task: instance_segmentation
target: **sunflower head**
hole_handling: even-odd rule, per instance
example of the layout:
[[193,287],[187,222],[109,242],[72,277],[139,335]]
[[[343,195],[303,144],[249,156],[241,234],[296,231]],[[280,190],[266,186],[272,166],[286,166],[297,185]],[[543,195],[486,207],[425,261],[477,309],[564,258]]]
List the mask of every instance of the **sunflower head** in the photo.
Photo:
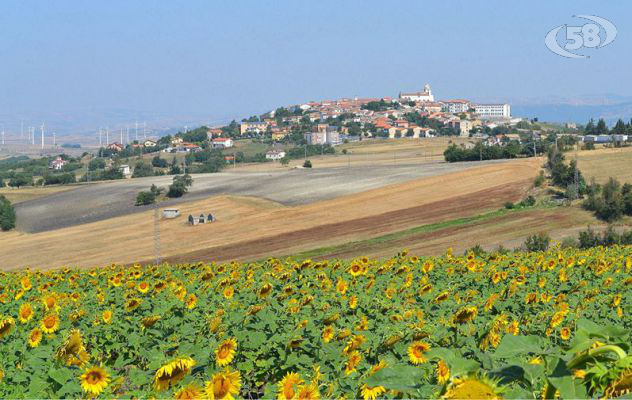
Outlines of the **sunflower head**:
[[170,385],[174,385],[180,381],[189,373],[191,368],[195,365],[195,361],[190,358],[177,358],[159,368],[156,373],[154,379],[154,387],[159,391],[166,390]]
[[40,325],[44,333],[51,334],[55,332],[59,329],[59,325],[60,321],[59,316],[56,314],[47,314],[42,320]]
[[175,400],[197,400],[203,398],[203,390],[199,386],[194,383],[192,383],[185,386],[178,391],[175,395]]
[[303,384],[303,381],[298,373],[288,372],[282,379],[278,384],[278,400],[290,400],[295,399],[297,394],[299,385]]
[[235,355],[237,344],[236,338],[230,338],[225,340],[216,348],[215,353],[216,362],[218,366],[224,366],[229,364],[233,359]]
[[427,360],[423,354],[430,349],[430,345],[424,342],[416,341],[409,346],[407,350],[410,362],[416,365],[418,364],[425,363]]
[[375,400],[381,395],[386,392],[386,389],[382,386],[376,386],[372,387],[367,385],[368,384],[363,384],[360,391],[363,399],[366,400]]
[[84,391],[90,395],[95,396],[99,395],[107,386],[110,381],[109,375],[106,370],[102,368],[97,366],[93,366],[85,370],[80,379],[81,386]]
[[34,314],[33,308],[32,307],[30,303],[24,303],[19,307],[18,314],[18,318],[21,323],[25,323],[31,320]]
[[234,371],[227,367],[225,370],[214,374],[211,378],[211,380],[206,382],[205,392],[208,398],[215,400],[223,400],[221,399],[231,400],[238,396],[241,385],[241,379],[239,371]]
[[4,338],[5,336],[9,335],[15,326],[15,322],[13,318],[11,317],[0,317],[0,339]]
[[503,388],[495,381],[486,377],[487,376],[474,374],[464,377],[455,379],[446,387],[445,392],[442,397],[444,399],[502,399]]
[[34,328],[29,334],[28,339],[28,343],[31,348],[35,348],[35,347],[39,346],[40,343],[43,335],[41,329],[37,328]]
[[77,329],[72,329],[65,341],[56,353],[56,358],[64,362],[69,366],[71,365],[80,366],[86,363],[89,359],[89,355],[86,350],[82,340],[81,332]]

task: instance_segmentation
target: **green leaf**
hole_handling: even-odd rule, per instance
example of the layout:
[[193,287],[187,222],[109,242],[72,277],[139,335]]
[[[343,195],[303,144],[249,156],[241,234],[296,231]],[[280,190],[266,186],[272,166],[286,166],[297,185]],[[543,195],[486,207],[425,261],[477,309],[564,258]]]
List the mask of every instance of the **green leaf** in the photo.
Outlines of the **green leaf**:
[[73,379],[73,373],[69,370],[65,368],[59,369],[55,369],[55,367],[54,367],[49,370],[49,376],[55,381],[61,385],[63,385]]
[[523,354],[529,353],[542,354],[543,352],[540,337],[534,335],[526,336],[518,335],[520,336],[509,335],[505,335],[492,357],[499,358],[508,358]]
[[588,398],[587,393],[585,388],[579,380],[575,380],[570,376],[563,376],[561,377],[549,377],[548,380],[560,393],[561,398],[566,399],[575,399]]
[[383,368],[372,375],[367,379],[367,384],[370,386],[383,386],[387,389],[391,390],[395,390],[403,392],[409,392],[418,389],[422,380],[422,372],[419,368],[407,365],[394,365],[396,366]]

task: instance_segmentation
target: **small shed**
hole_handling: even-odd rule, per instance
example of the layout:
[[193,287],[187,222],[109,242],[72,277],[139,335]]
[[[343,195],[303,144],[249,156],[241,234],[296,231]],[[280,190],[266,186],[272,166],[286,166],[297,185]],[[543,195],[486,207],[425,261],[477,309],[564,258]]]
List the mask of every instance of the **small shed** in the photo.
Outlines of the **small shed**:
[[179,209],[175,208],[167,208],[163,210],[163,217],[168,219],[172,219],[177,217],[181,214],[180,213]]

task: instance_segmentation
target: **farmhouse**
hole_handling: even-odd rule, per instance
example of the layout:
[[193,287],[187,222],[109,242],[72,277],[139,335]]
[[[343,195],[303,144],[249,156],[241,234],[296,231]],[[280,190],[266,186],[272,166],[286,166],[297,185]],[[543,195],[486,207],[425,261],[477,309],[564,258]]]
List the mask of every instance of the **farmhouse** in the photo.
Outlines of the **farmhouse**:
[[180,213],[179,209],[175,208],[167,208],[163,210],[163,217],[167,219],[172,219],[177,217],[181,214]]
[[115,142],[110,144],[107,147],[108,149],[113,151],[118,152],[122,151],[124,148],[125,147],[121,144]]
[[267,152],[266,153],[266,159],[275,160],[279,160],[285,157],[286,154],[285,151],[279,150],[271,150]]
[[214,138],[211,143],[213,148],[217,148],[220,149],[233,147],[234,143],[232,139],[230,138]]
[[57,170],[61,170],[68,162],[60,157],[61,156],[57,156],[55,160],[51,161],[50,166],[49,164],[49,169]]
[[267,130],[268,124],[265,122],[260,122],[256,121],[254,122],[242,122],[240,126],[240,132],[242,135],[248,133],[257,133],[257,134],[265,132]]

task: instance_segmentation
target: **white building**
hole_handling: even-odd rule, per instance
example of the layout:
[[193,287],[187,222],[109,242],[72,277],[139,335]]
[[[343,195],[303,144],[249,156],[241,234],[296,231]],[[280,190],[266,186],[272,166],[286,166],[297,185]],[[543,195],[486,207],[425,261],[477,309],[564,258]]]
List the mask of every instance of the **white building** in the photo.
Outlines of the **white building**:
[[267,152],[266,153],[266,159],[275,160],[280,160],[285,157],[286,154],[285,151],[279,150],[271,150]]
[[417,92],[411,92],[407,93],[401,92],[399,95],[400,100],[409,101],[434,102],[434,97],[432,94],[431,88],[429,84],[426,84],[423,91]]
[[443,101],[443,111],[454,114],[467,112],[471,105],[469,101],[465,100],[458,99],[456,100],[449,100]]
[[216,138],[211,141],[213,149],[214,148],[228,148],[233,147],[234,143],[232,139],[230,138]]
[[120,165],[119,168],[118,168],[121,173],[127,178],[131,177],[131,170],[129,165],[123,164],[125,165]]
[[479,117],[484,118],[507,118],[511,117],[511,110],[509,104],[476,104],[474,106],[475,112]]

